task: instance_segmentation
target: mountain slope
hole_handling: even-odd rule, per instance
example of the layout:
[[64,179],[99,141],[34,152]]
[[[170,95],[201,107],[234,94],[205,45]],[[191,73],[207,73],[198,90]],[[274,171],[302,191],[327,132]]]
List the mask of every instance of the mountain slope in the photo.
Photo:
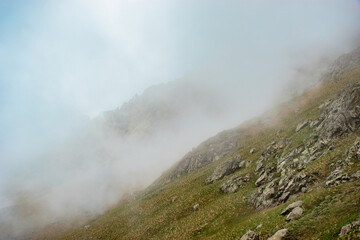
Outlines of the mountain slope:
[[[341,227],[360,219],[360,146],[358,136],[360,136],[360,62],[348,62],[342,59],[341,66],[330,68],[323,83],[261,117],[246,123],[234,129],[223,132],[205,142],[188,154],[146,190],[135,197],[125,200],[116,207],[95,220],[64,235],[51,231],[37,237],[41,239],[238,239],[248,231],[252,230],[260,235],[260,239],[266,239],[281,229],[288,229],[286,239],[336,239],[341,231]],[[344,238],[351,239],[359,237],[360,232],[353,223]],[[298,205],[297,212],[281,214],[289,204],[294,202]],[[341,58],[356,55],[359,50]],[[329,79],[335,74],[337,79]],[[294,220],[286,221],[287,217]]]

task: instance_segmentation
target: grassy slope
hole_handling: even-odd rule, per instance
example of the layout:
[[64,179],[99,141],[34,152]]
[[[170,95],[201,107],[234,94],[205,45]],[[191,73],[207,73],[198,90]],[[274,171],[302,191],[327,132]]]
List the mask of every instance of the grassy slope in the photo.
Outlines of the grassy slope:
[[[44,239],[188,239],[238,239],[248,230],[262,224],[261,228],[257,230],[264,239],[273,234],[277,229],[286,228],[290,230],[290,239],[332,239],[336,238],[342,226],[360,218],[360,182],[347,183],[336,187],[324,189],[322,183],[329,172],[329,163],[344,159],[344,153],[353,144],[354,140],[359,133],[355,133],[340,141],[331,153],[313,162],[308,166],[307,171],[317,174],[319,182],[311,187],[310,192],[297,198],[304,201],[305,212],[302,218],[294,222],[285,222],[284,217],[279,214],[289,203],[261,211],[256,211],[248,204],[247,199],[255,189],[254,183],[256,178],[253,172],[256,161],[259,157],[263,148],[273,141],[285,137],[291,138],[293,147],[303,144],[310,136],[309,126],[298,133],[294,131],[296,124],[306,119],[315,119],[319,114],[318,106],[324,101],[335,96],[339,90],[350,83],[360,81],[360,67],[344,74],[343,79],[339,82],[317,87],[292,101],[282,105],[272,114],[266,116],[268,124],[259,124],[262,120],[247,123],[243,128],[248,129],[239,141],[238,148],[234,154],[240,154],[244,159],[251,160],[252,164],[247,168],[234,174],[241,174],[248,172],[252,174],[251,182],[244,188],[233,194],[222,194],[218,187],[232,175],[226,177],[222,180],[213,184],[205,185],[204,181],[224,158],[192,173],[181,177],[172,182],[162,186],[152,186],[136,199],[125,201],[95,220],[89,223],[90,227],[86,230],[82,227],[73,230],[64,234],[49,233]],[[249,154],[249,150],[254,147],[260,150],[254,155]],[[200,204],[199,210],[195,211],[191,208],[196,203]],[[359,164],[353,166],[352,171],[359,170]],[[172,204],[171,200],[175,195],[178,199]],[[300,111],[295,114],[293,110],[299,107]]]

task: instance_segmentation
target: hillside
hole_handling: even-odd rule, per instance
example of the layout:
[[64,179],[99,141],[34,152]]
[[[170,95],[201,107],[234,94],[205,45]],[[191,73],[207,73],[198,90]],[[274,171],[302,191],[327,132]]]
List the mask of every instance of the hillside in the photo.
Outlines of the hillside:
[[360,48],[353,52],[338,59],[324,76],[321,84],[258,118],[247,122],[236,128],[225,131],[199,145],[185,156],[147,189],[136,196],[123,201],[117,206],[96,219],[65,233],[51,229],[35,236],[39,239],[240,239],[267,239],[277,232],[286,236],[272,239],[338,239],[340,232],[343,239],[360,239],[360,216],[360,134]]

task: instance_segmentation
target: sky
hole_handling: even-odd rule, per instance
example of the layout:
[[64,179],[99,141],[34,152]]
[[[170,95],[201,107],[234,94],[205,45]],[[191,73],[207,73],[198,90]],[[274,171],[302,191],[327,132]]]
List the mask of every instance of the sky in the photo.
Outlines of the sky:
[[[315,66],[324,59],[352,50],[359,43],[360,17],[360,3],[355,0],[188,0],[66,0],[59,1],[41,0],[26,1],[15,0],[0,0],[0,192],[5,179],[10,177],[14,168],[32,161],[47,148],[67,138],[77,129],[104,111],[115,109],[152,85],[187,78],[204,84],[211,79],[221,86],[225,83],[240,87],[245,102],[252,93],[263,97],[252,100],[254,106],[264,107],[264,103],[277,96],[279,90],[296,71],[297,67],[308,67]],[[233,79],[228,83],[223,79]]]

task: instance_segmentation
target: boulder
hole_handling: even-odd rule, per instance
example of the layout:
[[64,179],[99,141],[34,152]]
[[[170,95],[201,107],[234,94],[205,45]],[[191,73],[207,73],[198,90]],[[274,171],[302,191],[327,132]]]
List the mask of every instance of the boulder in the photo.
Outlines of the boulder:
[[296,127],[295,131],[298,132],[308,125],[309,124],[309,120],[306,120],[306,121],[299,123]]
[[341,238],[348,234],[350,231],[351,233],[352,228],[352,224],[348,224],[348,225],[343,226],[341,229],[339,236]]
[[274,235],[267,239],[270,240],[281,240],[287,235],[288,231],[288,229],[282,229],[278,231],[277,231]]
[[290,213],[294,208],[299,207],[303,205],[303,201],[300,200],[300,201],[293,202],[292,204],[288,205],[288,207],[280,214],[282,215],[286,215]]
[[293,209],[289,214],[286,219],[286,221],[296,220],[297,219],[301,217],[303,213],[304,210],[300,207],[297,207]]
[[240,239],[241,240],[260,240],[259,234],[253,231],[250,230],[244,234]]
[[265,171],[257,180],[255,183],[256,187],[258,187],[264,184],[267,180],[268,175],[267,174]]
[[340,232],[339,235],[340,238],[344,237],[349,233],[354,230],[359,228],[360,226],[360,221],[355,221],[350,224],[348,224],[342,227]]

